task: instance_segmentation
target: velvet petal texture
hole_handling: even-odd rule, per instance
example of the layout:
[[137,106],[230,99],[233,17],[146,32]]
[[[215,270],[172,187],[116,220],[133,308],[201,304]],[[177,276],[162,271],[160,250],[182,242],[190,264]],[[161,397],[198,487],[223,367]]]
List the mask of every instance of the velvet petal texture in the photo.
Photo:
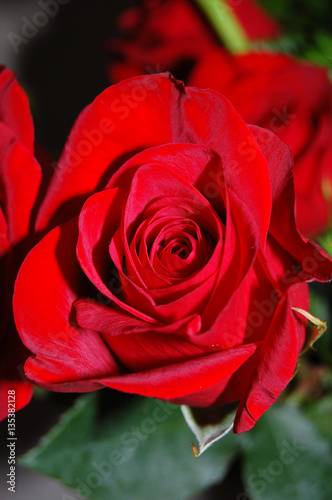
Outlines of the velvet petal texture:
[[1,280],[0,299],[0,314],[1,318],[0,335],[0,419],[6,418],[8,413],[8,390],[15,390],[15,407],[18,411],[30,401],[33,389],[32,384],[26,381],[23,367],[29,353],[19,337],[14,324],[11,304],[15,278],[20,265],[22,261],[32,244],[31,234],[32,216],[36,203],[41,181],[41,169],[33,154],[34,130],[27,97],[11,71],[0,65],[0,276]]
[[326,252],[315,243],[302,236],[297,228],[294,209],[289,211],[289,202],[293,207],[295,202],[294,182],[292,177],[293,163],[291,153],[287,145],[283,143],[271,132],[255,126],[250,127],[261,149],[267,160],[270,170],[270,177],[272,181],[272,189],[273,209],[271,219],[269,232],[278,242],[284,250],[288,251],[293,258],[298,261],[305,280],[311,280],[324,281],[324,276],[332,278],[330,262],[327,258]]
[[[166,75],[157,75],[153,77],[139,77],[111,87],[98,96],[93,103],[82,112],[70,135],[49,190],[40,211],[37,223],[37,229],[61,222],[71,216],[77,215],[85,199],[97,189],[103,188],[109,179],[124,161],[140,150],[161,144],[184,142],[208,146],[218,153],[222,160],[226,184],[233,190],[240,177],[242,189],[240,194],[252,212],[263,242],[266,237],[269,221],[270,192],[268,170],[266,163],[258,148],[252,142],[252,137],[242,119],[236,115],[230,103],[219,95],[212,91],[202,91],[192,88],[185,88],[183,84]],[[232,113],[232,122],[227,121],[228,115]],[[251,171],[250,166],[255,169],[255,174]]]
[[235,371],[255,352],[256,345],[246,345],[240,347],[203,356],[162,367],[121,376],[121,377],[106,378],[102,381],[106,386],[126,392],[137,393],[147,396],[165,399],[173,399],[186,396],[191,393],[195,393],[209,387],[224,378],[226,378]]
[[[77,219],[73,219],[61,227],[53,230],[30,252],[26,260],[28,264],[21,268],[15,294],[14,307],[16,314],[16,323],[23,340],[32,352],[38,352],[37,358],[30,358],[24,367],[29,378],[46,388],[53,388],[54,383],[64,390],[86,391],[98,388],[97,382],[89,380],[110,373],[118,374],[117,365],[110,352],[96,332],[78,327],[72,315],[73,303],[77,297],[77,292],[84,287],[84,278],[75,258],[75,248],[77,237]],[[30,337],[30,328],[34,328],[34,336]],[[19,283],[30,284],[22,287]]]
[[305,338],[305,328],[306,320],[297,313],[292,312],[291,307],[303,307],[308,308],[309,304],[307,285],[303,283],[292,287],[279,305],[263,344],[257,355],[256,366],[252,375],[249,380],[248,388],[243,394],[236,416],[234,426],[235,432],[244,432],[252,428],[257,420],[276,400],[280,393],[284,389],[295,372],[298,356],[303,346]]
[[25,407],[30,401],[33,393],[33,385],[29,382],[25,380],[23,368],[23,363],[19,366],[21,370],[22,378],[20,381],[13,379],[2,379],[0,382],[0,420],[6,419],[8,415],[8,402],[13,402],[13,399],[8,398],[9,391],[15,391],[15,410],[18,411]]
[[14,309],[17,325],[23,340],[34,354],[25,365],[27,375],[41,386],[54,390],[85,391],[105,387],[202,407],[239,403],[234,431],[239,432],[249,429],[278,396],[291,378],[305,337],[306,322],[291,310],[293,305],[308,310],[307,280],[328,281],[332,275],[332,262],[321,249],[301,236],[297,230],[294,212],[293,164],[288,147],[272,133],[246,124],[227,99],[215,92],[188,88],[168,74],[132,79],[107,89],[80,115],[68,140],[58,168],[38,216],[37,228],[47,233],[25,259],[16,282]]
[[37,197],[41,179],[41,174],[40,167],[37,161],[25,147],[20,142],[12,142],[12,135],[8,134],[6,138],[7,146],[3,145],[0,154],[1,161],[0,170],[1,193],[4,200],[2,204],[7,226],[7,236],[9,244],[13,246],[17,244],[29,234],[29,228],[31,217],[31,213]]
[[6,125],[15,135],[15,139],[28,149],[31,152],[33,152],[34,136],[34,128],[27,97],[25,93],[18,83],[13,72],[0,65],[0,92],[1,96],[0,103],[0,123]]
[[[178,142],[181,130],[178,124],[181,120],[181,99],[185,98],[183,89],[171,78],[157,76],[152,80],[148,77],[129,79],[121,90],[116,86],[110,87],[99,96],[82,112],[72,130],[59,163],[49,190],[42,206],[37,222],[37,227],[42,228],[53,222],[60,222],[67,219],[68,215],[76,215],[87,197],[99,188],[103,188],[111,176],[125,160],[137,152],[148,147],[170,142]],[[167,100],[159,98],[162,94]]]
[[29,247],[29,241],[27,241],[31,219],[31,212],[34,206],[40,182],[40,167],[27,149],[21,143],[8,141],[7,146],[2,148],[0,154],[0,182],[1,194],[4,201],[2,205],[3,218],[6,222],[2,229],[4,231],[0,238],[0,269],[2,290],[0,294],[1,300],[0,310],[1,314],[0,340],[1,346],[0,369],[0,396],[1,400],[0,413],[0,419],[7,417],[7,390],[16,390],[16,410],[20,409],[28,403],[32,394],[32,385],[25,380],[23,365],[29,353],[22,343],[18,335],[13,321],[11,304],[14,282],[20,264]]

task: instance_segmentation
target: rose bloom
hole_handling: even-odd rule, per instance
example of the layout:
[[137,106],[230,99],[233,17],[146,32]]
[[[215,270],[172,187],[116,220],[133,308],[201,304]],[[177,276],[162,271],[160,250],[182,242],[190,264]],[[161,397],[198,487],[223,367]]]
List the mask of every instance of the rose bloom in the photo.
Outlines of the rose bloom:
[[0,220],[0,265],[1,287],[0,313],[1,317],[0,334],[0,419],[6,418],[8,413],[8,391],[15,391],[15,407],[17,411],[28,403],[32,394],[32,384],[27,382],[24,375],[23,366],[26,359],[29,354],[27,349],[23,346],[14,324],[11,304],[15,278],[23,259],[32,245],[29,235],[30,226],[32,221],[32,213],[40,186],[41,180],[41,172],[40,167],[34,157],[34,129],[27,98],[24,92],[17,82],[12,72],[0,65]]
[[15,318],[22,340],[34,354],[25,364],[25,372],[32,381],[48,390],[84,392],[106,387],[189,405],[205,407],[239,403],[234,428],[237,433],[249,429],[278,396],[292,377],[306,336],[306,320],[291,307],[309,309],[307,280],[327,281],[331,277],[332,263],[324,251],[300,235],[295,224],[292,159],[289,148],[272,133],[255,126],[247,126],[227,99],[215,92],[188,87],[168,74],[133,78],[108,88],[80,115],[69,137],[48,192],[38,215],[36,229],[46,234],[25,259],[16,282],[14,301]]
[[[218,46],[219,42],[211,26],[193,0],[141,0],[138,6],[126,10],[119,17],[117,23],[121,36],[112,38],[108,43],[108,48],[114,58],[108,68],[109,77],[113,83],[133,76],[169,70],[178,77],[184,79],[191,66],[208,51]],[[265,13],[258,3],[252,0],[230,0],[224,5],[220,4],[221,9],[227,9],[235,14],[249,38],[253,40],[270,38],[278,35],[279,30],[276,22]]]
[[295,186],[298,224],[301,231],[309,237],[317,236],[329,227],[331,220],[332,206],[332,87],[325,69],[308,63],[300,62],[284,54],[256,53],[238,56],[230,56],[221,50],[213,50],[196,65],[189,79],[190,84],[205,88],[212,88],[220,92],[230,99],[235,108],[244,118],[247,123],[253,123],[271,130],[290,146],[295,160]]

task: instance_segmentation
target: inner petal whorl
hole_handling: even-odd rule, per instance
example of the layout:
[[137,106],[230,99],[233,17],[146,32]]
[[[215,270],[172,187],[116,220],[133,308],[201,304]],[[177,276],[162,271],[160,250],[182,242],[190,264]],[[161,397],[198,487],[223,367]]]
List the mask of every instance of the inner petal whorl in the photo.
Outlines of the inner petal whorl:
[[225,227],[222,221],[207,202],[200,199],[195,201],[179,199],[172,197],[166,197],[150,203],[137,221],[136,228],[132,227],[124,236],[128,242],[128,255],[125,251],[125,260],[129,266],[137,284],[142,283],[144,288],[154,289],[167,288],[195,278],[204,268],[214,255],[211,271],[220,264],[223,244],[223,235]]

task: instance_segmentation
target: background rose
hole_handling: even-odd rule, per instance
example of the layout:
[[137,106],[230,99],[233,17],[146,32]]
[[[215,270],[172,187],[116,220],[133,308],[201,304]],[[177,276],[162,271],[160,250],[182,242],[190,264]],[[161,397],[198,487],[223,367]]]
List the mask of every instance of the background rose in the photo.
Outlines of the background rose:
[[[217,47],[220,43],[214,34],[213,29],[205,19],[194,1],[182,0],[143,0],[140,5],[127,10],[119,17],[118,24],[121,37],[115,37],[109,41],[108,46],[115,59],[109,66],[108,70],[111,81],[116,82],[137,75],[169,70],[177,77],[184,79],[191,66],[209,50]],[[251,0],[229,0],[223,8],[228,8],[235,14],[249,38],[253,40],[270,38],[278,35],[279,30],[276,22],[265,13],[258,3]]]
[[131,79],[106,90],[81,114],[72,131],[37,219],[37,230],[48,230],[47,234],[25,259],[16,284],[14,307],[17,325],[24,342],[37,357],[30,357],[25,366],[28,377],[46,389],[65,391],[90,391],[103,386],[198,406],[222,405],[240,401],[235,424],[235,432],[246,431],[276,399],[292,376],[305,338],[305,322],[290,307],[308,308],[307,280],[327,281],[331,275],[331,262],[315,244],[307,242],[297,231],[293,211],[292,160],[287,146],[266,130],[246,125],[227,100],[215,92],[188,88],[171,77],[157,75]]
[[7,418],[7,390],[16,390],[16,410],[20,409],[28,403],[32,394],[32,384],[25,381],[23,366],[28,354],[17,333],[13,320],[11,303],[15,277],[26,252],[32,247],[28,237],[33,209],[40,185],[41,177],[40,168],[33,155],[34,130],[28,101],[24,92],[18,84],[12,72],[0,65],[0,273],[1,279],[0,302],[0,314],[1,318],[0,337],[0,419]]
[[254,123],[271,130],[290,146],[295,160],[295,187],[297,202],[297,220],[301,231],[308,236],[316,236],[328,228],[331,220],[332,200],[332,89],[326,69],[308,63],[300,62],[284,54],[254,53],[241,56],[231,56],[219,49],[209,52],[195,67],[189,79],[191,84],[204,88],[212,88],[220,92],[230,99],[235,108],[244,118],[247,123]]

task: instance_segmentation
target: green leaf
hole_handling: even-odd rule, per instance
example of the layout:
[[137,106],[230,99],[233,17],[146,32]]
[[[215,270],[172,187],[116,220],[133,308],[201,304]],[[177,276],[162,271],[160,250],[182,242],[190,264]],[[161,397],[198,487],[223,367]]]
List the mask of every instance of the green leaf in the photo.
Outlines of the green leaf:
[[266,413],[252,430],[243,436],[244,468],[245,484],[252,500],[260,500],[264,499],[273,500],[287,499],[298,500],[330,500],[332,496],[331,472],[332,468],[332,455],[330,445],[326,443],[317,430],[314,424],[297,409],[287,405],[280,406],[276,405]]
[[196,437],[198,441],[198,449],[192,442],[193,456],[198,457],[213,444],[228,434],[232,430],[237,407],[232,406],[225,411],[224,408],[193,408],[184,405],[180,408],[189,427]]
[[67,412],[58,424],[35,449],[23,456],[20,461],[25,466],[59,479],[68,486],[74,488],[77,494],[96,500],[127,500],[138,500],[150,498],[161,500],[181,500],[202,491],[209,486],[223,479],[237,450],[238,437],[231,434],[204,454],[200,460],[196,460],[192,453],[191,444],[191,433],[184,420],[179,406],[148,398],[129,398],[132,404],[99,422],[97,415],[98,404],[97,394],[81,397],[71,410]]
[[306,409],[306,413],[309,418],[313,421],[319,430],[322,435],[332,443],[332,392],[322,399],[312,404]]

